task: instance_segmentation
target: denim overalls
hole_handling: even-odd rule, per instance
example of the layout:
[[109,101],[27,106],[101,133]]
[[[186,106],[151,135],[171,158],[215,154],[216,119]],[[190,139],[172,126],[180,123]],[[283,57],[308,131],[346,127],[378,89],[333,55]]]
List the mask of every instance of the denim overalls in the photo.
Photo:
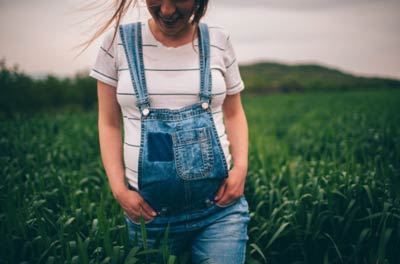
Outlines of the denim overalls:
[[[211,90],[210,49],[208,27],[204,24],[199,25],[200,90],[198,103],[176,110],[152,108],[147,92],[143,60],[141,28],[140,22],[120,26],[120,33],[127,59],[138,106],[141,113],[141,137],[138,168],[138,179],[139,191],[129,185],[131,190],[138,191],[155,211],[158,215],[146,223],[146,242],[150,248],[156,245],[169,224],[168,245],[174,255],[179,255],[189,247],[192,263],[217,263],[222,264],[245,263],[246,243],[248,239],[247,226],[250,220],[248,204],[244,195],[229,205],[219,206],[214,197],[223,180],[228,177],[228,168],[214,122],[210,107],[212,98]],[[139,234],[138,244],[142,245],[140,222],[136,223],[125,214],[130,242]]]
[[138,168],[138,178],[139,192],[152,208],[156,211],[159,216],[173,216],[185,213],[195,213],[211,207],[215,204],[214,196],[222,182],[228,175],[228,167],[214,122],[212,112],[210,107],[212,98],[212,83],[210,65],[210,44],[208,28],[206,24],[199,24],[199,38],[200,83],[199,102],[177,110],[152,108],[147,91],[144,68],[142,47],[141,24],[136,22],[131,24],[121,25],[119,29],[129,67],[130,74],[136,97],[137,105],[141,113],[141,137]]

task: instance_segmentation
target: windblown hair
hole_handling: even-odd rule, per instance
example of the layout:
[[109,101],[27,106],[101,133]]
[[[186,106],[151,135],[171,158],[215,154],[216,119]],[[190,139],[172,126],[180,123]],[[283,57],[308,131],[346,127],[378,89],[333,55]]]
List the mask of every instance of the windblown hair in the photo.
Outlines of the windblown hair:
[[[117,29],[121,23],[121,19],[125,16],[130,7],[134,7],[138,0],[115,0],[115,11],[112,16],[101,25],[97,30],[89,39],[78,46],[79,47],[83,47],[83,50],[78,54],[81,54],[85,50],[100,36],[114,24],[114,27]],[[209,0],[195,0],[195,8],[192,16],[193,16],[191,23],[197,27],[202,17],[205,15],[207,8]],[[110,45],[107,49],[111,48],[113,42],[114,42],[116,35],[118,31],[116,30],[115,31]]]

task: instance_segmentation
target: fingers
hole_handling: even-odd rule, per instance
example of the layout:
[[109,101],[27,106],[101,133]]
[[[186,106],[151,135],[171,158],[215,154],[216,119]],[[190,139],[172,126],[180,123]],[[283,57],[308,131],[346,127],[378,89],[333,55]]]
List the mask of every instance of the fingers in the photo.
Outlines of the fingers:
[[144,214],[145,214],[150,217],[152,218],[153,217],[157,215],[155,211],[148,205],[148,203],[143,200],[142,199],[141,207],[143,210]]
[[130,214],[128,215],[136,222],[140,222],[140,216],[142,215],[145,221],[148,221],[152,219],[153,217],[145,211],[142,207],[143,206],[139,206],[139,208],[135,210]]
[[218,190],[216,195],[214,199],[218,201],[221,197],[223,197],[224,194],[226,189],[226,181],[224,181],[219,188],[219,190]]
[[239,194],[231,184],[230,186],[228,181],[225,181],[223,185],[219,189],[215,198],[216,201],[218,201],[217,204],[221,206],[225,206],[230,204],[240,197],[238,194]]
[[140,215],[143,215],[144,220],[146,221],[151,220],[155,215],[156,217],[156,213],[143,198],[141,195],[136,192],[132,193],[136,196],[135,199],[130,200],[136,201],[131,206],[131,208],[129,214],[131,218],[135,221],[139,222],[140,220]]
[[140,215],[142,215],[145,221],[151,220],[153,218],[152,211],[152,210],[148,204],[143,200],[137,204],[137,208],[135,208],[133,213],[134,215],[134,220],[138,222],[140,221]]
[[233,196],[226,193],[225,194],[223,197],[221,197],[217,204],[221,206],[225,206],[230,204],[234,202],[236,198],[236,197]]

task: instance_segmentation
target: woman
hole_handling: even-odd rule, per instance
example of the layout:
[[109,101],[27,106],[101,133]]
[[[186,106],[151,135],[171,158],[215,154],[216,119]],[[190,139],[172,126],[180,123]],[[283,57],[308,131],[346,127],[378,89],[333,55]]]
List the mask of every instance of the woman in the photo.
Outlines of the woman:
[[[208,0],[145,0],[151,17],[147,22],[118,25],[129,3],[121,2],[115,14],[117,25],[116,30],[108,30],[90,75],[98,80],[99,119],[98,124],[102,159],[112,192],[124,210],[130,239],[141,235],[140,216],[145,220],[148,248],[153,247],[169,225],[168,243],[173,254],[178,255],[187,250],[191,251],[192,263],[199,263],[207,259],[209,263],[244,263],[249,219],[248,204],[243,194],[247,169],[248,141],[247,124],[239,93],[244,87],[229,36],[223,29],[199,23],[207,7]],[[124,128],[124,143],[122,146],[120,118],[122,112]]]

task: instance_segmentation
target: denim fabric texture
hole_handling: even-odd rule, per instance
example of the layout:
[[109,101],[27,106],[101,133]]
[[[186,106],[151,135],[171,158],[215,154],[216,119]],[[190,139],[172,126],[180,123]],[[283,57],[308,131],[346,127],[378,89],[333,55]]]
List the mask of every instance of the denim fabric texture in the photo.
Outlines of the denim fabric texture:
[[[207,25],[200,23],[199,28],[199,39],[200,85],[199,102],[177,110],[168,109],[152,108],[147,91],[144,71],[141,30],[141,23],[132,23],[120,26],[120,33],[128,63],[137,103],[141,113],[141,137],[138,170],[138,182],[139,190],[132,191],[138,191],[153,209],[157,212],[157,216],[146,224],[150,241],[154,240],[156,235],[165,230],[167,224],[172,225],[171,233],[173,242],[175,234],[181,243],[194,236],[200,239],[192,241],[193,250],[198,253],[193,253],[193,259],[197,259],[196,254],[207,254],[217,248],[211,244],[218,244],[221,250],[220,255],[228,254],[243,255],[247,238],[247,223],[249,219],[247,202],[243,196],[230,206],[222,207],[217,205],[214,197],[219,187],[228,175],[228,168],[215,125],[211,109],[211,91],[212,83],[210,65],[210,43]],[[133,235],[133,230],[140,231],[130,219],[126,217],[129,229],[130,239]],[[217,263],[241,263],[242,261]]]
[[[215,204],[201,212],[194,214],[184,214],[174,217],[156,217],[146,224],[146,239],[148,248],[154,248],[158,249],[161,247],[163,238],[167,223],[171,221],[168,238],[167,242],[173,255],[179,256],[186,253],[187,251],[191,252],[191,263],[239,264],[245,262],[246,241],[248,240],[247,229],[248,222],[250,221],[248,205],[244,195],[231,204],[225,207],[221,207]],[[125,219],[131,244],[136,235],[138,240],[139,246],[143,246],[140,228],[140,223],[135,222],[125,215]],[[155,261],[160,264],[162,255],[152,255],[150,261]]]

